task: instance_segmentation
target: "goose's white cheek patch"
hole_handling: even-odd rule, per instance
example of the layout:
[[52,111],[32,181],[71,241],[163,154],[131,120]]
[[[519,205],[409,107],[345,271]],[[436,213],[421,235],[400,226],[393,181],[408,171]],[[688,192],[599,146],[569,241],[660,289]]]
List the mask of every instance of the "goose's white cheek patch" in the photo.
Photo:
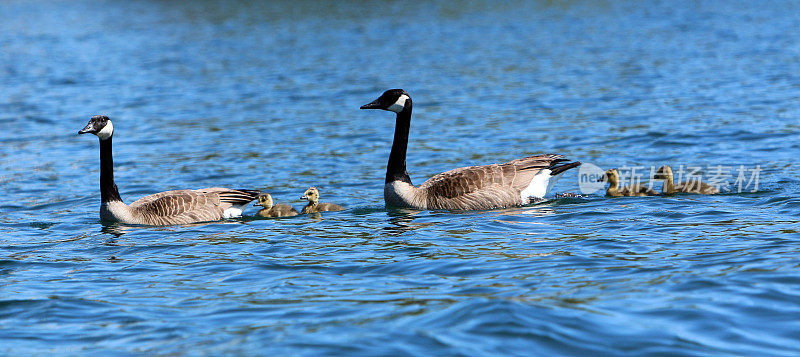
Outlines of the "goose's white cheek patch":
[[406,95],[401,95],[396,102],[387,108],[387,110],[397,113],[401,112],[404,108],[406,101],[410,98]]
[[113,134],[113,125],[111,121],[108,121],[104,128],[102,129],[98,132],[95,134],[102,140],[104,140],[110,138]]

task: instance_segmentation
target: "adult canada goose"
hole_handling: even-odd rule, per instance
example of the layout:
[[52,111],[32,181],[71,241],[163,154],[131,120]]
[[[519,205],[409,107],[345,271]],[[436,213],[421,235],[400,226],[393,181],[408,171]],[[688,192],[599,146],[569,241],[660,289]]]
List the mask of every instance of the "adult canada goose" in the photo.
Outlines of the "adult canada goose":
[[326,203],[319,203],[319,190],[315,187],[310,187],[304,194],[300,199],[306,199],[310,202],[301,210],[303,214],[320,212],[327,211],[340,211],[346,209],[341,206],[336,204]]
[[274,205],[273,199],[271,195],[267,193],[263,193],[258,196],[258,202],[253,206],[262,206],[263,208],[257,212],[257,215],[263,217],[285,217],[296,216],[299,214],[298,211],[289,205],[285,204],[280,204]]
[[360,109],[381,109],[397,113],[396,124],[392,148],[389,157],[385,179],[384,198],[387,205],[420,209],[479,210],[523,205],[531,203],[531,198],[541,198],[546,195],[560,175],[565,171],[580,165],[580,162],[570,162],[561,155],[551,154],[531,156],[510,161],[505,163],[457,168],[434,176],[418,187],[414,187],[406,170],[406,156],[412,109],[412,101],[409,94],[401,89],[389,89],[378,98]]
[[619,187],[619,174],[617,169],[608,169],[599,181],[604,181],[609,183],[609,187],[605,194],[612,197],[629,196],[651,196],[659,194],[654,190],[642,185],[638,185],[634,184],[626,186],[621,189]]
[[100,139],[100,182],[101,198],[100,217],[104,220],[130,224],[155,225],[168,225],[212,221],[239,216],[246,205],[257,197],[259,190],[238,190],[216,187],[194,190],[174,190],[148,195],[128,205],[123,202],[114,181],[112,150],[113,124],[107,116],[97,115],[92,117],[84,129],[80,130],[78,134],[92,133]]
[[658,169],[653,177],[654,179],[663,180],[664,184],[662,190],[662,194],[686,193],[707,194],[716,194],[720,192],[716,187],[702,182],[699,178],[688,181],[685,181],[675,186],[673,172],[669,165],[664,165]]

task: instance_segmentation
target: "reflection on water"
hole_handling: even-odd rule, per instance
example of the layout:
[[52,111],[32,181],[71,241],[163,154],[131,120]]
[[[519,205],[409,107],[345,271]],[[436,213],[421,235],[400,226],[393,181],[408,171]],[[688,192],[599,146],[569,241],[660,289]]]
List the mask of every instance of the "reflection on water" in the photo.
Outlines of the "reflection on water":
[[414,216],[421,212],[417,210],[398,208],[387,211],[389,225],[382,228],[391,235],[401,235],[406,232],[420,228],[431,226],[433,223],[418,223],[416,224],[412,223]]
[[[531,221],[506,221],[502,218],[510,216],[521,216],[534,217],[545,216],[555,214],[553,209],[546,207],[529,207],[512,208],[492,211],[480,211],[466,212],[450,211],[452,212],[443,211],[443,213],[456,215],[465,214],[472,216],[476,216],[480,219],[491,220],[491,217],[495,217],[494,221],[515,224],[542,224]],[[427,222],[413,223],[414,217],[425,212],[412,209],[396,208],[392,208],[387,211],[389,225],[382,228],[391,235],[401,235],[407,232],[418,229],[433,226],[437,222]]]

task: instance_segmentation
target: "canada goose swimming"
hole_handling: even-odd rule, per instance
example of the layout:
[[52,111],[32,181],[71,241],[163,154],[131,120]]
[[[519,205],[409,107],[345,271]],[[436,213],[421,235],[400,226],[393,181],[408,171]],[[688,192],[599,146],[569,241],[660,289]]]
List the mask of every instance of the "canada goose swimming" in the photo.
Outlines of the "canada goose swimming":
[[320,212],[327,211],[340,211],[346,209],[341,206],[336,204],[326,203],[319,203],[319,190],[315,187],[310,187],[304,194],[300,199],[306,199],[310,202],[301,210],[303,214]]
[[720,191],[715,187],[705,183],[698,179],[683,182],[677,185],[674,184],[673,171],[669,165],[664,165],[658,169],[653,177],[655,179],[663,180],[664,184],[662,190],[662,194],[686,193],[707,194],[716,194]]
[[612,197],[629,196],[651,196],[659,194],[654,190],[642,185],[630,185],[626,186],[621,189],[619,187],[619,174],[617,169],[608,169],[599,181],[604,181],[609,183],[609,187],[606,192],[607,195]]
[[541,198],[546,195],[560,175],[565,171],[580,165],[580,162],[570,162],[561,155],[553,154],[539,155],[522,158],[500,164],[464,167],[448,171],[434,176],[418,187],[414,187],[406,170],[406,156],[412,109],[412,101],[409,94],[401,89],[389,89],[378,98],[360,109],[379,109],[395,112],[397,116],[393,143],[388,162],[384,190],[384,198],[387,205],[420,209],[479,210],[525,205],[530,203],[532,198]]
[[92,133],[100,139],[100,182],[101,198],[100,217],[104,220],[130,224],[155,225],[166,225],[213,221],[241,215],[242,211],[260,192],[255,190],[238,190],[216,187],[194,190],[174,190],[148,195],[128,205],[123,202],[114,181],[112,150],[113,125],[107,116],[97,115],[92,117],[84,129],[80,130],[78,134]]
[[273,199],[271,195],[267,193],[263,193],[258,196],[258,202],[253,206],[262,206],[263,208],[257,212],[257,215],[263,217],[283,217],[296,216],[299,214],[298,211],[289,205],[285,204],[281,204],[273,205]]

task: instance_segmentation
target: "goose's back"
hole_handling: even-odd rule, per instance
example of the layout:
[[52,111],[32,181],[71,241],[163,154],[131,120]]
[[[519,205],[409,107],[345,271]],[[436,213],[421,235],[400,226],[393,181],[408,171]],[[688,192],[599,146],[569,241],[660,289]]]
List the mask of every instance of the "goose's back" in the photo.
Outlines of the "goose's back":
[[166,191],[146,196],[134,202],[129,206],[133,216],[138,218],[140,224],[157,225],[184,224],[198,222],[215,221],[224,218],[224,211],[236,204],[246,204],[255,198],[252,193],[224,188],[213,187],[195,190],[190,189]]
[[552,154],[525,157],[500,164],[463,167],[441,173],[432,177],[420,185],[418,194],[425,197],[428,209],[478,210],[513,206],[517,206],[523,203],[521,193],[530,183],[534,176],[542,170],[552,166],[558,162],[567,161],[562,155]]

